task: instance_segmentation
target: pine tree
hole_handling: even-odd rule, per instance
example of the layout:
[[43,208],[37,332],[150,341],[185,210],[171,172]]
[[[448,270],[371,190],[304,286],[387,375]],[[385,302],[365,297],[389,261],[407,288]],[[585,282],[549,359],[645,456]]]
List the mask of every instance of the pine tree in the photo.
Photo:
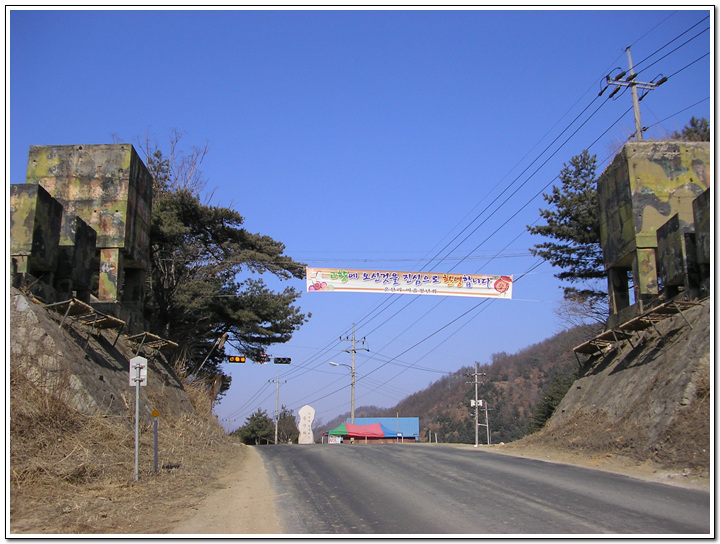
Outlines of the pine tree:
[[580,155],[573,156],[569,164],[565,164],[559,176],[561,183],[560,187],[554,186],[551,193],[542,195],[551,208],[540,210],[541,218],[545,219],[547,224],[527,227],[532,234],[543,236],[546,240],[530,249],[531,253],[548,261],[553,266],[563,270],[555,275],[561,280],[582,287],[564,287],[564,294],[566,299],[593,305],[605,304],[607,294],[597,281],[605,278],[605,274],[600,236],[599,210],[595,175],[596,169],[596,157],[585,150]]
[[246,420],[245,425],[231,434],[238,436],[243,443],[250,445],[259,445],[263,443],[267,443],[272,440],[274,433],[274,426],[272,421],[265,410],[258,408],[258,410],[249,416]]
[[540,396],[540,399],[528,421],[528,431],[535,432],[541,429],[554,413],[557,407],[575,381],[579,376],[577,368],[573,368],[563,373],[560,373],[553,378],[544,389]]
[[293,410],[289,409],[283,404],[278,419],[278,443],[297,443],[299,435],[300,434],[297,425],[296,420],[293,414]]
[[708,120],[704,118],[698,119],[693,116],[688,125],[685,126],[681,132],[675,131],[671,137],[677,139],[687,141],[710,141],[710,126]]
[[[287,342],[308,317],[294,305],[302,293],[291,287],[276,292],[267,288],[261,276],[268,272],[281,280],[304,278],[305,266],[284,254],[284,245],[268,236],[249,232],[244,227],[244,218],[234,209],[206,204],[200,201],[200,192],[206,185],[200,166],[208,148],[196,149],[185,155],[178,148],[179,135],[175,132],[170,142],[171,153],[167,158],[158,147],[144,148],[147,165],[154,179],[154,191],[150,239],[151,254],[146,291],[145,317],[151,331],[180,345],[186,374],[193,375],[203,366],[197,377],[211,380],[220,373],[218,366],[224,359],[223,350],[213,349],[217,339],[227,333],[227,346],[255,361],[272,344]],[[229,387],[229,380],[224,380],[221,393]]]

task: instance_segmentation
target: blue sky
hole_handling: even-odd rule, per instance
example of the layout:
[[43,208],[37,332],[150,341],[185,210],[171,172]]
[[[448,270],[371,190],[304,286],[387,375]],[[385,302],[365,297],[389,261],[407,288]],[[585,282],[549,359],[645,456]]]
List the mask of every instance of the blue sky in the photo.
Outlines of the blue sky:
[[[634,131],[630,92],[597,98],[606,74],[628,68],[626,46],[630,46],[639,82],[670,78],[640,103],[645,139],[660,139],[685,126],[692,116],[711,118],[711,12],[707,9],[634,10],[337,10],[79,11],[9,10],[6,172],[10,183],[24,183],[29,145],[136,143],[148,133],[164,147],[173,128],[182,131],[184,149],[209,143],[210,152],[202,166],[214,204],[233,207],[246,218],[245,227],[285,243],[287,254],[309,266],[515,275],[514,299],[482,302],[471,298],[343,293],[303,293],[298,305],[313,318],[287,343],[268,350],[273,357],[292,357],[292,365],[224,365],[234,384],[215,410],[225,428],[237,429],[256,408],[275,411],[275,379],[281,381],[280,402],[296,411],[309,402],[325,422],[350,409],[349,369],[329,366],[328,361],[350,364],[349,342],[340,342],[357,323],[356,337],[367,339],[357,354],[357,405],[389,406],[461,366],[490,362],[493,352],[513,353],[550,336],[567,326],[554,313],[562,293],[553,268],[532,258],[527,249],[540,241],[526,233],[564,162],[587,148],[599,158],[598,174]],[[268,277],[268,284],[306,289],[302,281],[279,283]]]

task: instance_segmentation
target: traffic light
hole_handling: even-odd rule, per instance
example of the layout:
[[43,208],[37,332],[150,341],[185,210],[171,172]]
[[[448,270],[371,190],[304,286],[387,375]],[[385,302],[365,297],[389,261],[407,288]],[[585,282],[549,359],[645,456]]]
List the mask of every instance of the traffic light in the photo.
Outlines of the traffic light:
[[259,358],[259,359],[257,362],[260,364],[265,364],[269,362],[269,355],[265,353],[263,353]]
[[276,357],[278,358],[274,358],[274,363],[277,364],[290,364],[291,362],[291,358],[287,357]]
[[235,355],[237,356],[230,356],[228,357],[228,361],[234,363],[245,363],[246,361],[246,357],[244,356],[239,356]]

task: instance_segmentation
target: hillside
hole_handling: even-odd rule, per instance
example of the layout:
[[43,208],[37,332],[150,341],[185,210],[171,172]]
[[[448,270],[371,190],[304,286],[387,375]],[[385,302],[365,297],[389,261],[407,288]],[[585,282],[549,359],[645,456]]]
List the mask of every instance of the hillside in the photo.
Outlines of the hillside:
[[[514,354],[500,353],[493,354],[491,362],[480,366],[479,371],[486,374],[478,390],[479,398],[485,400],[490,407],[489,416],[491,431],[491,443],[510,442],[526,435],[531,417],[543,391],[551,384],[554,378],[574,371],[578,365],[571,349],[597,332],[591,328],[578,327],[561,332],[543,341],[524,348]],[[474,398],[474,387],[467,383],[473,380],[468,375],[474,371],[474,367],[461,367],[454,373],[431,383],[428,387],[409,396],[391,408],[363,407],[356,409],[356,417],[394,417],[398,414],[403,417],[419,417],[421,441],[427,440],[428,431],[432,431],[433,441],[437,435],[439,441],[453,443],[474,443],[474,410],[469,402]],[[346,414],[323,425],[322,430],[334,428],[350,416]]]
[[[505,443],[503,451],[551,450],[592,458],[617,455],[625,457],[632,463],[648,462],[689,475],[707,477],[710,469],[711,403],[710,359],[711,303],[706,300],[683,314],[690,325],[679,315],[673,316],[642,332],[604,355],[591,357],[580,355],[580,366],[572,349],[593,335],[586,329],[571,329],[513,354],[494,354],[491,363],[479,369],[487,374],[485,385],[480,388],[480,397],[488,401],[490,408],[491,443],[495,445]],[[475,394],[467,374],[475,369],[465,367],[408,397],[392,408],[363,407],[356,410],[357,417],[420,416],[421,440],[426,440],[428,429],[437,434],[440,442],[473,444],[473,415],[469,401]],[[529,427],[534,409],[555,378],[576,371],[577,379],[567,392],[547,423],[540,431],[530,434]],[[324,426],[332,429],[347,418],[346,414]],[[479,443],[485,443],[482,431]]]
[[[9,431],[9,469],[6,474],[9,497],[9,529],[12,534],[81,533],[85,534],[162,532],[178,520],[173,512],[192,505],[211,489],[218,474],[229,462],[242,463],[246,449],[229,439],[211,415],[207,384],[183,385],[161,354],[143,353],[149,359],[148,385],[140,390],[141,427],[138,483],[134,481],[134,387],[129,386],[128,359],[135,355],[134,347],[125,339],[114,331],[91,335],[89,327],[68,321],[60,328],[61,315],[50,311],[13,288],[10,298]],[[159,474],[154,474],[153,409],[160,411],[158,439]]]
[[545,428],[521,441],[523,446],[546,445],[591,456],[608,455],[623,455],[640,462],[652,461],[663,467],[677,469],[688,475],[708,476],[710,468],[712,387],[711,382],[711,302],[707,300],[684,313],[689,325],[679,314],[656,324],[658,333],[650,327],[633,340],[634,346],[628,342],[604,355],[588,358],[583,364],[580,377],[568,391]]
[[[136,347],[121,334],[115,343],[117,331],[106,331],[99,334],[90,334],[90,327],[68,319],[60,326],[63,314],[50,311],[13,287],[11,292],[10,309],[11,334],[9,339],[12,365],[13,370],[23,371],[22,375],[47,392],[60,397],[70,407],[83,414],[126,417],[128,408],[134,401],[134,388],[129,387],[128,360],[136,355]],[[165,414],[181,415],[194,413],[194,409],[179,379],[162,354],[145,347],[140,354],[148,359],[149,380],[155,387],[141,387],[141,417],[149,424],[152,420],[151,411],[156,408]]]

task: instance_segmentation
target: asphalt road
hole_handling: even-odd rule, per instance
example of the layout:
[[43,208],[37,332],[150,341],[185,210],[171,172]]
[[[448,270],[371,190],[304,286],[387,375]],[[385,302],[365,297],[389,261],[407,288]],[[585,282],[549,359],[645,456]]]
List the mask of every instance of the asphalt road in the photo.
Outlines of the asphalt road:
[[676,487],[579,467],[495,454],[480,449],[417,445],[278,445],[258,448],[278,497],[277,508],[287,534],[462,535],[564,535],[710,535],[710,494],[704,491]]

